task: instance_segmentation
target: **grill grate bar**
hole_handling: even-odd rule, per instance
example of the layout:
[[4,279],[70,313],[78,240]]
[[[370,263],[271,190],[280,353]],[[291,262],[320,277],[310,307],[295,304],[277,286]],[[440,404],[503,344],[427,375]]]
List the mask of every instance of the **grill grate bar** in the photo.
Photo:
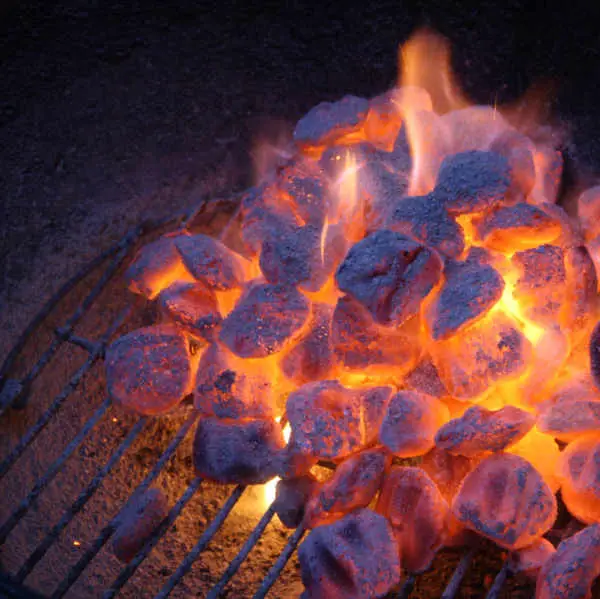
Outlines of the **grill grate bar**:
[[97,343],[88,339],[87,338],[72,334],[68,334],[67,338],[64,340],[85,350],[91,354],[97,351]]
[[478,549],[478,546],[472,546],[464,553],[452,575],[452,576],[441,597],[441,599],[454,599],[459,589],[460,585],[468,570]]
[[263,580],[260,587],[252,599],[264,599],[276,580],[296,549],[305,533],[305,527],[301,524],[289,538],[287,543],[282,552]]
[[38,479],[36,483],[28,495],[24,498],[16,509],[0,528],[0,544],[2,544],[10,533],[40,494],[53,479],[70,456],[83,441],[92,429],[105,414],[111,404],[111,400],[107,398],[86,423],[76,436],[65,448],[61,454],[51,465],[42,477]]
[[[19,441],[17,445],[0,465],[0,479],[4,476],[48,423],[97,360],[103,358],[107,342],[130,312],[127,308],[97,342],[74,334],[74,329],[122,264],[132,247],[143,234],[162,227],[179,223],[183,229],[192,221],[206,212],[210,202],[202,201],[197,207],[187,213],[168,220],[144,223],[131,231],[117,243],[90,263],[59,290],[34,318],[0,368],[0,415],[10,406],[18,408],[26,405],[31,384],[55,355],[62,343],[69,343],[88,351],[87,359],[46,411]],[[8,379],[7,374],[30,336],[65,296],[88,275],[101,266],[105,267],[91,290],[63,325],[55,329],[55,334],[45,351],[22,379]],[[148,488],[161,472],[198,418],[198,412],[192,411],[151,470],[133,492],[127,502],[101,531],[59,584],[52,595],[52,599],[60,599],[66,594],[102,549],[116,529],[124,509],[137,496]],[[15,583],[22,584],[76,515],[80,512],[143,429],[149,419],[141,418],[131,428],[116,450],[29,556],[14,578]],[[111,402],[107,398],[41,478],[0,529],[0,545],[79,445],[106,412]],[[122,589],[170,528],[201,485],[202,479],[196,476],[132,561],[125,565],[111,586],[103,595],[103,599],[111,599]],[[154,599],[166,599],[185,576],[224,523],[244,491],[245,486],[238,486]],[[270,505],[219,580],[211,589],[207,599],[217,599],[264,534],[274,515],[274,510]],[[253,599],[262,599],[267,595],[300,543],[306,531],[301,525],[290,536],[283,550],[263,580]],[[463,554],[441,598],[454,599],[477,551],[475,546]],[[509,566],[505,562],[490,588],[486,599],[497,599],[506,580],[511,574]],[[417,576],[409,574],[393,598],[407,599],[414,589]],[[205,219],[208,225],[218,216],[216,212]]]
[[[129,242],[119,251],[101,277],[86,297],[71,316],[67,320],[61,329],[63,332],[55,337],[47,349],[33,366],[26,376],[22,379],[21,383],[25,393],[27,395],[29,387],[45,367],[51,360],[58,349],[71,333],[73,328],[82,317],[96,299],[118,269],[128,253],[129,247]],[[96,347],[95,351],[90,355],[92,363],[101,355],[101,351],[104,347]],[[1,408],[0,415],[9,406],[6,405]],[[26,403],[27,399],[21,396],[18,398]],[[75,387],[66,393],[68,395]],[[85,371],[79,376],[84,376]],[[105,335],[105,337],[110,337],[110,335]]]
[[63,529],[69,524],[72,519],[85,505],[92,496],[106,476],[119,461],[125,452],[131,445],[141,432],[147,422],[147,418],[141,418],[136,422],[118,448],[103,467],[97,473],[86,489],[82,492],[71,506],[63,515],[59,522],[55,525],[25,562],[15,577],[16,582],[22,583],[36,565],[45,554],[48,549],[59,536]]
[[[58,599],[64,596],[105,544],[115,530],[121,511],[101,531],[90,547],[81,557],[70,570],[67,575],[61,582],[52,596],[52,599]],[[198,413],[194,411],[189,415],[155,465],[152,469],[132,494],[130,500],[134,497],[146,491],[159,474],[185,437],[197,419]]]
[[206,599],[217,599],[227,584],[235,574],[248,555],[262,536],[266,528],[271,521],[275,513],[272,504],[263,515],[261,519],[236,556],[230,563],[228,567],[220,579],[207,595]]
[[[91,273],[109,258],[118,252],[126,240],[122,240],[99,255],[78,272],[75,276],[70,279],[56,292],[37,314],[25,330],[6,358],[0,369],[0,383],[5,384],[8,373],[25,344],[31,335],[37,328],[48,316],[54,308],[78,283]],[[1,415],[10,404],[3,404],[0,408],[0,415]],[[55,338],[52,343],[61,343]],[[54,353],[55,349],[51,351]]]
[[197,476],[192,481],[186,490],[148,540],[143,547],[121,572],[111,587],[103,594],[102,599],[112,599],[127,582],[135,572],[139,566],[173,523],[201,485],[203,479]]
[[485,599],[498,599],[500,593],[510,573],[510,563],[507,559],[503,564],[501,569],[496,576],[493,583],[488,592]]
[[160,591],[155,597],[155,599],[166,599],[178,583],[191,568],[193,564],[220,528],[231,511],[242,495],[246,487],[243,485],[238,485],[234,490],[215,518],[211,522],[193,548],[182,561],[177,569]]
[[49,422],[72,392],[76,389],[84,376],[101,356],[105,345],[107,341],[123,322],[130,312],[130,308],[125,308],[113,322],[101,339],[97,347],[97,351],[89,356],[82,366],[78,369],[64,388],[56,397],[50,406],[20,440],[4,461],[0,465],[0,480],[42,430],[46,427]]

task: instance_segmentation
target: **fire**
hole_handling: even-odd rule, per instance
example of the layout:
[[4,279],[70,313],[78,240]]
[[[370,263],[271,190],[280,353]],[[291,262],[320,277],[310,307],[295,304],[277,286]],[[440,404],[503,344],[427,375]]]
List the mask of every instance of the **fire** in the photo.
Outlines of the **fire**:
[[503,292],[500,302],[503,310],[517,319],[521,324],[526,338],[536,347],[545,334],[545,330],[540,326],[528,319],[524,314],[521,306],[518,301],[514,298],[514,282],[511,281],[509,276],[505,276],[506,285]]
[[431,109],[440,114],[467,107],[468,103],[464,98],[459,86],[455,80],[451,67],[451,54],[450,47],[446,39],[430,30],[422,29],[415,34],[399,48],[400,78],[399,84],[401,88],[409,87],[428,91],[431,102]]
[[[180,328],[153,332],[151,354],[157,367],[142,372],[164,402],[150,407],[156,412],[181,400],[194,378],[194,406],[204,416],[194,449],[199,475],[224,483],[258,484],[261,508],[272,506],[280,476],[317,487],[314,495],[304,498],[313,508],[328,497],[347,497],[326,518],[341,519],[356,498],[364,509],[383,486],[386,497],[401,497],[409,512],[433,526],[437,544],[445,528],[454,532],[442,542],[454,543],[467,528],[486,535],[501,546],[516,551],[543,537],[556,516],[558,443],[600,428],[600,400],[594,381],[600,378],[600,340],[593,338],[591,368],[589,354],[590,335],[598,316],[598,280],[593,260],[600,263],[600,192],[594,188],[580,198],[577,223],[557,203],[562,164],[560,155],[540,121],[539,99],[533,108],[470,105],[451,72],[448,42],[427,30],[414,35],[400,50],[400,86],[370,101],[352,96],[315,107],[295,127],[295,154],[269,150],[257,153],[258,185],[242,199],[238,236],[223,243],[198,235],[168,236],[144,248],[129,272],[130,290],[170,307],[164,318]],[[364,472],[355,470],[367,451],[400,458],[423,456],[424,469],[393,466],[386,482],[353,489]],[[582,473],[566,471],[570,505],[585,512],[585,521],[596,521],[596,498],[581,497],[586,482],[595,476],[597,442],[580,447],[586,466],[583,483],[574,479]],[[159,359],[165,333],[180,341],[184,337],[204,346],[187,364],[185,351],[172,352],[177,368]],[[310,477],[314,465],[325,460],[340,466],[325,486]],[[124,343],[123,355],[138,359],[136,335]],[[120,393],[141,383],[136,380],[112,383]],[[380,496],[378,512],[390,517],[390,509]],[[394,542],[412,544],[414,539],[396,533]],[[303,504],[286,515],[303,513]],[[414,497],[417,482],[423,500]],[[486,522],[473,521],[475,512]]]
[[[343,227],[346,239],[353,242],[362,238],[364,234],[364,225],[362,211],[362,200],[359,188],[359,174],[362,167],[358,162],[356,156],[350,148],[345,154],[343,169],[334,186],[334,192],[337,197],[337,202],[336,213],[333,219],[332,223],[340,223]],[[327,220],[327,227],[324,227],[325,235],[329,227],[329,223]]]
[[321,261],[324,265],[325,261],[326,245],[327,235],[329,228],[329,223],[328,218],[326,215],[324,222],[321,234],[320,241],[320,245]]
[[[276,488],[278,481],[282,479],[280,477],[276,477],[264,484],[263,489],[263,501],[264,509],[268,508],[272,504],[275,499],[276,495]],[[286,423],[283,429],[283,436],[286,444],[288,443],[291,435],[291,428],[289,423]],[[275,420],[279,423],[282,419],[278,416]]]

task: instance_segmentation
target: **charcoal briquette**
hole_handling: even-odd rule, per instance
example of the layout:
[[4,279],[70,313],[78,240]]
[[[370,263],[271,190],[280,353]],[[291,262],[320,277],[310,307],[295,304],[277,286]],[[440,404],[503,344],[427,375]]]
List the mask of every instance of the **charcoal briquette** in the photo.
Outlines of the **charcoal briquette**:
[[257,284],[250,287],[222,323],[220,333],[220,340],[235,354],[243,358],[255,358],[264,357],[280,351],[288,340],[303,327],[309,317],[310,308],[308,299],[293,287],[267,284]]
[[421,303],[438,281],[442,271],[442,261],[436,253],[406,236],[384,229],[371,234],[351,247],[336,274],[336,280],[338,287],[363,305],[378,323],[400,325],[417,314]]
[[330,599],[334,597],[343,597],[347,599],[369,599],[386,595],[400,580],[400,561],[398,547],[390,525],[386,518],[364,507],[331,524],[320,526],[312,530],[300,546],[298,552],[302,581],[306,589],[306,595],[312,599]]
[[263,419],[230,420],[214,418],[204,418],[199,421],[194,439],[193,448],[194,465],[197,475],[212,481],[225,484],[262,484],[273,478],[277,473],[278,456],[285,446],[281,426],[273,420]]

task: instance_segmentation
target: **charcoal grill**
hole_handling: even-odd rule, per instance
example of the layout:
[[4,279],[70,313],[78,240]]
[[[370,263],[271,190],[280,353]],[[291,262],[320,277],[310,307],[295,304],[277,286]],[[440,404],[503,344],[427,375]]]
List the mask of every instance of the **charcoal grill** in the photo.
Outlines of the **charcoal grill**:
[[[0,483],[16,476],[20,469],[27,467],[28,450],[48,428],[60,422],[77,389],[81,388],[103,358],[105,346],[116,332],[133,328],[131,322],[136,310],[130,307],[131,297],[117,291],[123,286],[118,276],[137,246],[154,235],[178,228],[216,232],[236,213],[237,200],[205,199],[192,211],[161,222],[145,222],[93,261],[61,288],[31,323],[10,353],[0,371],[0,400],[1,430],[10,425],[23,428],[21,435],[10,442],[0,464]],[[79,596],[73,585],[90,568],[115,531],[118,515],[132,495],[142,493],[164,472],[182,441],[189,437],[198,416],[190,406],[178,429],[133,492],[118,505],[116,514],[102,522],[103,513],[91,518],[95,525],[89,532],[89,538],[71,542],[79,550],[74,557],[66,550],[64,557],[66,572],[44,577],[42,594],[28,582],[43,565],[44,556],[65,541],[66,532],[86,510],[89,503],[118,464],[133,459],[126,453],[144,434],[150,418],[132,418],[106,460],[92,460],[93,475],[83,487],[75,480],[67,481],[79,490],[59,513],[49,513],[40,506],[40,499],[68,463],[88,458],[93,452],[82,454],[82,448],[102,419],[113,409],[110,398],[106,398],[82,419],[82,423],[43,468],[33,465],[41,472],[28,487],[20,486],[20,496],[4,496],[3,518],[0,524],[0,546],[3,567],[7,554],[13,557],[20,553],[11,546],[11,533],[26,519],[41,528],[40,536],[12,568],[5,568],[0,573],[0,593],[8,597],[50,597]],[[203,485],[203,480],[196,476],[190,482],[151,537],[131,562],[124,566],[112,580],[99,580],[93,592],[105,599],[117,596],[166,534],[176,525],[181,512]],[[165,599],[179,585],[229,517],[246,488],[237,485],[199,533],[195,543],[178,563],[173,559],[154,599]],[[83,350],[87,358],[67,376],[67,382],[55,396],[49,398],[26,428],[21,425],[27,414],[33,413],[40,398],[32,389],[37,379],[53,364],[63,359],[65,348]],[[220,575],[210,578],[207,594],[192,594],[213,599],[221,596],[255,547],[259,544],[274,516],[274,509],[269,506],[240,546],[236,556],[223,567]],[[283,549],[268,570],[244,596],[261,598],[269,594],[305,534],[301,527],[287,534]],[[118,295],[119,313],[98,338],[90,338],[79,331],[81,321],[94,310],[103,318],[103,299],[110,292],[112,302]],[[455,597],[478,552],[492,550],[485,544],[465,550],[446,583],[435,595],[447,599]],[[36,359],[23,357],[28,346],[57,310],[70,315],[51,331],[43,350],[36,346]],[[498,598],[511,572],[507,559],[487,589],[487,599]],[[391,597],[409,598],[420,578],[409,574]],[[64,312],[64,305],[82,285],[85,290],[69,312]]]

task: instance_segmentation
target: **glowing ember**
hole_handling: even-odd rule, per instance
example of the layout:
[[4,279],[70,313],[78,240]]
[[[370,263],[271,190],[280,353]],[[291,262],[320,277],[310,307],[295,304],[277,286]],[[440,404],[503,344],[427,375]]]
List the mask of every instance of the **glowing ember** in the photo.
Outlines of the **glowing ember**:
[[[470,105],[452,77],[448,45],[440,36],[421,31],[402,47],[400,86],[370,100],[350,96],[316,106],[299,121],[288,148],[256,148],[258,184],[244,194],[235,224],[218,240],[194,230],[166,235],[142,248],[126,273],[130,291],[159,306],[161,322],[119,338],[106,350],[109,394],[123,407],[147,415],[174,409],[189,393],[200,416],[193,451],[196,474],[224,484],[258,484],[264,509],[271,505],[286,526],[316,526],[300,548],[301,575],[311,597],[381,595],[399,581],[400,566],[416,573],[429,567],[438,549],[480,535],[513,552],[511,568],[538,577],[538,597],[568,597],[556,592],[550,575],[560,573],[567,587],[587,590],[599,567],[588,546],[596,542],[596,527],[556,552],[543,537],[555,522],[559,486],[568,511],[587,524],[600,523],[600,325],[594,330],[598,317],[598,279],[594,265],[600,265],[600,187],[581,194],[576,221],[557,204],[563,158],[532,111]],[[328,480],[316,479],[316,462],[337,468]],[[568,568],[580,558],[590,566],[578,579]],[[418,459],[422,467],[390,465],[393,460]],[[570,444],[561,454],[557,441]],[[530,95],[523,104],[539,105]]]

